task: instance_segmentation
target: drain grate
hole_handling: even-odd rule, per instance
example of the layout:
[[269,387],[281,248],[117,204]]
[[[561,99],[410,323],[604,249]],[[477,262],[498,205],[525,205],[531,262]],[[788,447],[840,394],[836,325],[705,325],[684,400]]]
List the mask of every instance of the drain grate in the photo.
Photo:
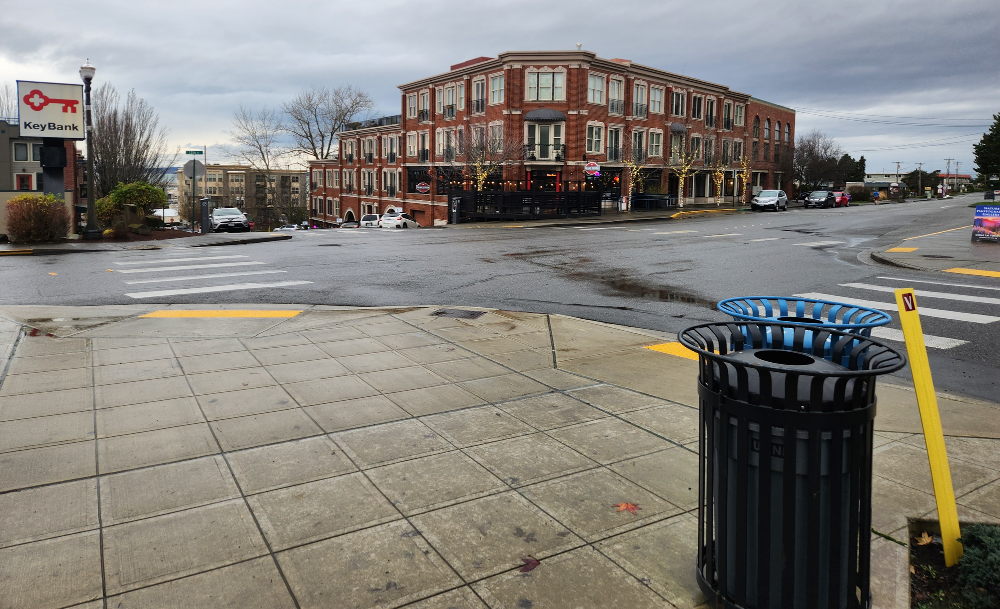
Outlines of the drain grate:
[[326,244],[318,244],[318,246],[337,247],[341,246],[343,244],[335,243],[328,243]]
[[486,313],[483,311],[477,311],[454,309],[440,309],[431,313],[432,316],[445,317],[461,319],[477,319]]
[[953,256],[943,255],[937,255],[925,254],[921,257],[932,259],[953,259]]

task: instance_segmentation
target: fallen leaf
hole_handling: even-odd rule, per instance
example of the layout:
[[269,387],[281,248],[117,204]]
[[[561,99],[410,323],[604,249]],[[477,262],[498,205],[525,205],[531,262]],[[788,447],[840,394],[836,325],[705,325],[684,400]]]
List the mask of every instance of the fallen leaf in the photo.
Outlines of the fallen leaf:
[[50,272],[49,275],[51,275],[56,276],[57,274],[58,273]]
[[921,546],[930,544],[933,540],[933,536],[930,536],[925,530],[920,537],[916,537],[914,538],[917,542]]
[[911,574],[915,574],[916,573],[915,568],[911,565],[909,568]]
[[531,556],[527,558],[522,558],[521,561],[526,564],[518,570],[521,572],[526,573],[531,571],[540,565],[540,561]]
[[635,515],[637,511],[642,509],[637,504],[629,503],[621,503],[617,504],[614,504],[613,507],[616,507],[618,512],[627,511],[632,514]]
[[115,272],[111,269],[107,269],[107,272]]

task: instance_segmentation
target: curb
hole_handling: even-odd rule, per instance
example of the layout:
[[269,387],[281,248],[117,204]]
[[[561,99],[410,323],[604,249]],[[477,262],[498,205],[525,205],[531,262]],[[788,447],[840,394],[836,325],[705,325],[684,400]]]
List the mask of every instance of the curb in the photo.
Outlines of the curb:
[[191,244],[189,247],[207,247],[233,245],[258,243],[274,241],[287,240],[292,239],[292,235],[288,234],[280,234],[271,236],[252,238],[243,238],[234,240],[230,240],[212,243]]
[[[591,221],[581,220],[535,225],[530,227],[544,228],[587,225],[618,224],[676,220],[688,215],[696,215],[710,213],[749,213],[749,208],[736,208],[734,209],[707,209],[701,210],[679,211],[667,216],[612,219],[600,221]],[[463,222],[459,226],[464,225],[489,226],[491,222]],[[457,227],[455,225],[449,224],[447,228]],[[529,219],[523,222],[534,222]]]
[[925,272],[930,272],[933,270],[912,265],[897,261],[885,256],[883,256],[881,252],[870,251],[869,256],[876,261],[883,264],[895,267]]
[[[66,254],[129,251],[138,249],[145,250],[159,250],[165,247],[161,245],[153,246],[140,246],[132,248],[122,248],[100,249],[91,248],[83,249],[53,248],[30,248],[14,250],[0,250],[0,256],[60,255]],[[188,247],[207,247],[246,244],[285,240],[291,239],[292,235],[280,234],[266,237],[248,238],[211,243],[184,244]]]

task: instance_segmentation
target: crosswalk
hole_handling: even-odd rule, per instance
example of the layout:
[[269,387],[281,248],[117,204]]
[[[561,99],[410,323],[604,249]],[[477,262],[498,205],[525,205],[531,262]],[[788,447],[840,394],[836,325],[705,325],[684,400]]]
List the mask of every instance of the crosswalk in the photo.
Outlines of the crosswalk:
[[[306,280],[289,280],[268,282],[242,281],[235,283],[215,283],[218,279],[232,280],[267,275],[281,275],[289,271],[278,269],[258,269],[269,264],[256,260],[247,260],[251,256],[236,254],[230,255],[173,257],[169,258],[146,257],[136,260],[119,261],[114,263],[118,268],[110,269],[126,278],[122,282],[126,286],[149,286],[149,288],[124,293],[130,298],[139,300],[144,299],[223,292],[290,287],[314,283]],[[161,289],[152,289],[155,284],[169,284]],[[201,272],[225,269],[224,272]],[[176,285],[181,282],[188,284],[182,287]],[[178,275],[182,271],[194,271]]]
[[[1000,297],[995,296],[1000,286],[971,284],[891,276],[878,276],[863,282],[838,283],[836,293],[814,292],[794,294],[798,297],[844,302],[878,309],[888,312],[898,312],[894,294],[897,288],[912,287],[918,300],[926,346],[933,349],[948,350],[982,340],[996,332],[995,324],[1000,323]],[[896,317],[890,325],[872,330],[873,337],[889,341],[903,343],[903,336]]]

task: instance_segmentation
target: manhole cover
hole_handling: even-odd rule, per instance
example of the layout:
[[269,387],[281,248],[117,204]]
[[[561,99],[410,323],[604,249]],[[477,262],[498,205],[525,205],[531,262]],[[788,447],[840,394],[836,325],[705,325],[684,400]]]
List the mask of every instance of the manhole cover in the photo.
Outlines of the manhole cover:
[[327,244],[318,244],[318,246],[338,247],[342,245],[343,244],[333,243],[329,243]]
[[924,254],[926,255],[921,255],[925,258],[938,259],[950,259],[954,258],[952,256],[944,255],[930,255]]
[[477,311],[453,309],[441,309],[431,313],[432,316],[455,318],[462,319],[477,319],[485,313],[484,311]]

